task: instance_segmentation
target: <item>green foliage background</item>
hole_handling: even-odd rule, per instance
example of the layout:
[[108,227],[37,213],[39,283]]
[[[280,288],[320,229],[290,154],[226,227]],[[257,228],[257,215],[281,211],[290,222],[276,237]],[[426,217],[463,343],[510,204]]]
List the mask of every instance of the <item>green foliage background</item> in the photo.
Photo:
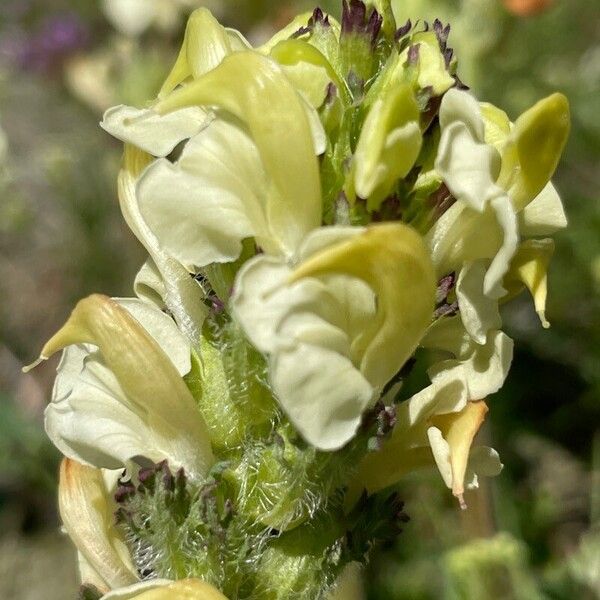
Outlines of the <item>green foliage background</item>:
[[[506,387],[490,401],[490,424],[483,434],[500,452],[506,465],[502,475],[469,498],[470,510],[461,514],[436,473],[418,473],[400,485],[412,521],[394,546],[378,552],[365,574],[369,599],[570,599],[600,597],[600,191],[600,7],[597,0],[557,0],[543,13],[525,18],[508,13],[501,0],[394,0],[398,20],[439,18],[452,24],[451,44],[459,54],[459,75],[482,98],[505,108],[512,117],[551,91],[563,91],[572,103],[573,133],[555,180],[562,194],[571,226],[557,236],[557,250],[551,269],[548,314],[553,329],[542,330],[527,300],[510,305],[504,316],[518,349]],[[0,150],[0,598],[70,598],[75,576],[68,542],[58,534],[55,501],[57,454],[44,437],[40,418],[50,390],[54,364],[47,365],[31,376],[20,376],[20,366],[34,357],[45,339],[63,322],[75,300],[94,291],[129,296],[133,275],[143,256],[119,217],[115,187],[120,148],[96,126],[106,102],[142,103],[151,95],[175,54],[183,23],[168,29],[153,27],[136,40],[124,39],[105,20],[96,1],[51,0],[3,1],[0,10],[0,124],[7,136]],[[237,26],[253,40],[260,40],[311,3],[270,0],[213,0],[210,4],[228,25]],[[39,43],[50,19],[75,16],[87,31],[84,42],[39,66],[22,50]],[[105,65],[85,85],[77,68],[97,64]],[[321,5],[337,15],[337,1],[329,0]]]

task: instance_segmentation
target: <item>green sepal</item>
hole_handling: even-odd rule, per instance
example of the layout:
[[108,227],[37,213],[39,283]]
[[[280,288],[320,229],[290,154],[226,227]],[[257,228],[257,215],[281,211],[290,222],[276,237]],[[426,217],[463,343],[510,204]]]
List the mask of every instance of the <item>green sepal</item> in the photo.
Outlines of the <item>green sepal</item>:
[[184,378],[207,424],[215,452],[224,456],[241,449],[246,441],[254,437],[261,438],[269,432],[278,413],[275,402],[266,384],[266,366],[264,358],[249,344],[239,327],[233,322],[217,323],[212,327],[209,319],[205,333],[200,342],[200,355],[192,351],[192,369]]

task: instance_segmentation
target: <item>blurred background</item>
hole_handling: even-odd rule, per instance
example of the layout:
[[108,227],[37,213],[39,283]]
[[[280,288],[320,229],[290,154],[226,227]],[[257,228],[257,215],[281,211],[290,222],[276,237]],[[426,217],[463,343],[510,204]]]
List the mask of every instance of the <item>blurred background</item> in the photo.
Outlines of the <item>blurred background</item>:
[[[571,227],[557,236],[557,250],[551,269],[548,314],[553,328],[542,331],[528,299],[513,302],[504,314],[507,331],[516,341],[516,356],[506,386],[490,401],[491,421],[483,435],[502,453],[505,472],[468,499],[471,509],[461,514],[436,472],[415,474],[400,486],[412,521],[393,547],[379,550],[365,573],[369,600],[472,599],[600,599],[600,188],[596,178],[600,176],[600,5],[597,0],[396,0],[398,21],[439,18],[452,24],[451,44],[458,51],[460,76],[480,97],[503,107],[513,118],[544,95],[559,89],[572,101],[573,132],[555,180],[567,209]],[[120,217],[116,200],[116,178],[121,148],[96,126],[105,108],[118,103],[142,104],[156,92],[179,47],[186,15],[196,6],[209,6],[225,24],[239,28],[251,41],[260,41],[312,2],[274,0],[0,0],[0,599],[62,600],[76,597],[74,550],[60,532],[54,503],[58,454],[44,437],[41,422],[56,366],[53,361],[25,377],[19,367],[35,358],[43,342],[62,324],[77,299],[96,291],[111,295],[131,295],[132,277],[144,257]],[[320,6],[338,15],[338,0],[325,0]]]

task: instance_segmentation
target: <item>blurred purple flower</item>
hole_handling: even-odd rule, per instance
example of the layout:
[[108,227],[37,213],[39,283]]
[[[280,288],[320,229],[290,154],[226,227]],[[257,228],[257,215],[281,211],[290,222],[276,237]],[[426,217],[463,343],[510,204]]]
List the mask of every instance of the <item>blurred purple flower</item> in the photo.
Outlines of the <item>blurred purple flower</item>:
[[75,13],[64,13],[50,16],[41,21],[40,25],[34,33],[26,33],[15,29],[4,34],[0,43],[0,53],[15,65],[28,70],[45,73],[50,73],[60,67],[67,57],[87,46],[90,37],[89,30],[84,22]]

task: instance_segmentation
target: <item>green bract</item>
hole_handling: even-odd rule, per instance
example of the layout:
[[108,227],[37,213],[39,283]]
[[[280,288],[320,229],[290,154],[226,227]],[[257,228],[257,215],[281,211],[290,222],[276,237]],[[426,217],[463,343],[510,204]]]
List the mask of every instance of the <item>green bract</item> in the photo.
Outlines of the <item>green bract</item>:
[[[45,424],[50,437],[67,458],[61,476],[61,516],[79,552],[84,597],[101,598],[318,599],[337,597],[361,596],[352,574],[377,543],[394,540],[406,518],[396,492],[382,492],[410,470],[434,465],[464,508],[463,490],[476,487],[480,475],[497,475],[502,467],[498,454],[475,439],[513,360],[513,342],[503,333],[499,306],[527,288],[544,327],[548,269],[554,243],[547,237],[567,224],[560,198],[550,181],[569,133],[568,102],[559,93],[542,100],[512,123],[501,109],[478,102],[457,77],[458,61],[448,44],[450,28],[439,22],[397,26],[388,0],[346,0],[339,22],[319,9],[298,17],[257,49],[202,8],[191,14],[178,58],[155,99],[142,108],[119,106],[106,111],[101,127],[126,144],[118,191],[123,217],[148,254],[133,285],[137,298],[116,300],[94,295],[80,302],[63,328],[43,347],[42,360],[64,348]],[[402,386],[416,361],[430,381],[412,394]]]

